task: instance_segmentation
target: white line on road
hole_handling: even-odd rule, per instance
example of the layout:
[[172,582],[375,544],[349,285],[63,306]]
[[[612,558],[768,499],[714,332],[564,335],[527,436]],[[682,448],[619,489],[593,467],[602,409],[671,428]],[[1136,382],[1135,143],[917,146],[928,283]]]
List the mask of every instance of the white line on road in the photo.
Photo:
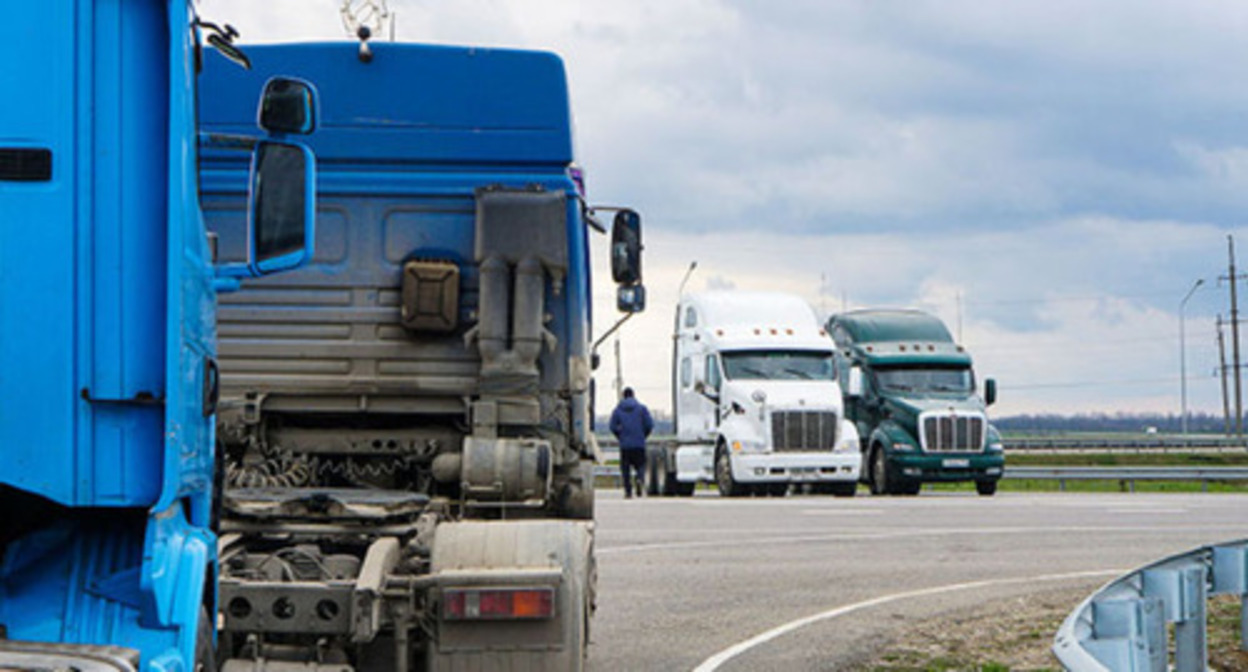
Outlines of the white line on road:
[[983,528],[927,529],[902,529],[886,532],[842,533],[775,537],[761,536],[747,539],[731,538],[700,541],[692,541],[649,543],[614,546],[598,546],[595,554],[600,555],[703,548],[726,547],[739,548],[757,545],[792,544],[843,541],[861,541],[929,536],[1027,534],[1044,533],[1104,533],[1178,531],[1184,532],[1233,530],[1242,532],[1242,524],[1229,524],[1216,526],[1186,526],[1182,525],[1164,526],[1151,525],[1143,526],[1086,526]]
[[828,516],[848,516],[877,515],[884,514],[883,510],[877,509],[830,509],[806,509],[801,511],[801,515]]
[[901,600],[923,597],[958,591],[1040,581],[1056,581],[1124,574],[1129,570],[1118,569],[989,580],[947,585],[883,596],[837,608],[783,624],[723,650],[707,659],[695,668],[693,672],[712,672],[731,659],[753,648],[811,624],[839,617],[857,611]]

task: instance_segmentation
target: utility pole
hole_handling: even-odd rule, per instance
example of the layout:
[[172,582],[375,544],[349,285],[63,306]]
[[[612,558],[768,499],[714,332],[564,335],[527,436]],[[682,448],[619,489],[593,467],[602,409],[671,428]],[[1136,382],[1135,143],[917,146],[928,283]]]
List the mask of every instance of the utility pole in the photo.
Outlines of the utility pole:
[[1188,418],[1186,384],[1186,369],[1184,311],[1187,303],[1199,287],[1204,284],[1204,279],[1197,279],[1179,304],[1179,314],[1180,372],[1181,394],[1181,434],[1186,438],[1188,431]]
[[1217,317],[1217,340],[1220,364],[1219,367],[1224,417],[1224,431],[1228,438],[1231,434],[1229,402],[1228,394],[1227,371],[1223,326],[1224,322],[1220,313]]
[[1233,237],[1228,234],[1229,275],[1219,279],[1228,281],[1230,289],[1230,314],[1232,357],[1232,368],[1234,376],[1235,404],[1234,430],[1236,437],[1243,434],[1243,423],[1242,390],[1239,339],[1239,326],[1237,299],[1237,283],[1243,276],[1237,275],[1236,270]]

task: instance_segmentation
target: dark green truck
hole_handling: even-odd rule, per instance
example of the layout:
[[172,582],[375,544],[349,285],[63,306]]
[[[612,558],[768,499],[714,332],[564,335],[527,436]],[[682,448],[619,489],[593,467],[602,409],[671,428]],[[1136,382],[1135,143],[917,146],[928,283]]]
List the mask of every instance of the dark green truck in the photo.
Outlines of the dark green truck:
[[847,418],[855,423],[861,438],[862,478],[875,494],[917,494],[923,482],[974,481],[979,495],[993,495],[1003,472],[1004,458],[1000,434],[989,424],[985,408],[996,400],[995,380],[985,380],[982,399],[977,393],[971,357],[952,337],[940,319],[917,310],[871,309],[836,314],[829,319],[826,329],[836,344]]

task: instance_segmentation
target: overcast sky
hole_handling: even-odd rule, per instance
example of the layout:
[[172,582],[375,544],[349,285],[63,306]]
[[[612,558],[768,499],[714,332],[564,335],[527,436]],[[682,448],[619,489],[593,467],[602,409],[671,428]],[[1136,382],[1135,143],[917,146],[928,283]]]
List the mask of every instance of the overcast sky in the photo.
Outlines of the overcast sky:
[[[578,136],[578,159],[587,169],[591,202],[632,205],[644,215],[649,309],[620,330],[624,378],[652,408],[667,409],[672,315],[681,278],[691,261],[699,262],[686,290],[713,288],[794,291],[824,313],[877,305],[921,307],[942,316],[975,357],[978,375],[999,380],[998,414],[1180,410],[1179,304],[1198,278],[1206,280],[1185,306],[1189,409],[1221,413],[1215,316],[1229,317],[1226,235],[1242,238],[1248,200],[1248,4],[1234,1],[946,0],[390,0],[398,40],[548,50],[562,55],[568,69]],[[200,15],[237,26],[244,42],[343,39],[345,34],[335,0],[200,0]],[[614,317],[614,287],[600,280],[596,332],[606,331]],[[599,390],[612,390],[615,367],[610,341],[598,377]]]

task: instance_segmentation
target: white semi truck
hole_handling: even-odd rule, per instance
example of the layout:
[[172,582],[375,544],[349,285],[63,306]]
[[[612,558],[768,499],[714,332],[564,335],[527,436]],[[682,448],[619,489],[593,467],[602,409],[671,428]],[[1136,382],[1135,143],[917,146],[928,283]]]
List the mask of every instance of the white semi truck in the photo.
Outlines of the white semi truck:
[[814,492],[853,496],[860,471],[859,440],[855,425],[845,420],[832,343],[810,307],[801,297],[780,293],[720,291],[685,295],[678,304],[674,340],[672,388],[677,441],[674,447],[656,446],[652,452],[652,479],[660,494],[690,495],[698,482],[715,482],[721,495],[733,497],[754,494],[784,495],[793,484],[809,484]]

